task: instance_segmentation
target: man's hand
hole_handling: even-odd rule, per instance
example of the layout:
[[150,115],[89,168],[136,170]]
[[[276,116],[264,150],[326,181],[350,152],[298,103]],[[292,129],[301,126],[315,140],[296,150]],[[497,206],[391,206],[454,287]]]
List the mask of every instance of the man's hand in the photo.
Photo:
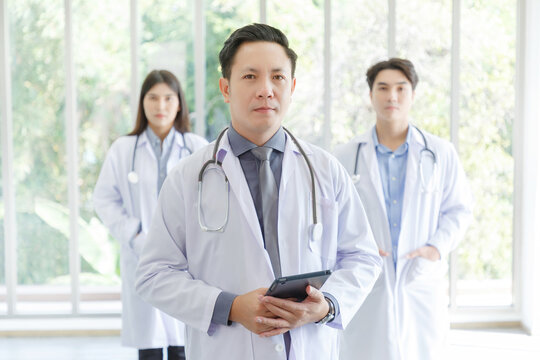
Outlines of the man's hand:
[[273,318],[277,317],[267,309],[259,299],[266,293],[267,289],[265,288],[260,288],[245,294],[240,295],[235,298],[232,304],[229,316],[229,320],[240,323],[247,329],[257,334],[260,334],[274,329],[275,328],[255,320],[259,318]]
[[436,261],[440,259],[441,259],[440,253],[436,247],[430,245],[426,245],[419,248],[411,252],[405,256],[408,259],[412,259],[419,256],[432,261]]
[[329,306],[322,293],[315,288],[307,285],[306,290],[308,296],[304,301],[300,302],[268,296],[261,297],[259,301],[275,316],[271,317],[259,316],[255,320],[260,324],[264,325],[272,329],[263,332],[258,335],[268,337],[278,335],[300,326],[318,321],[325,317],[329,310]]
[[390,252],[387,252],[381,249],[379,249],[379,255],[382,257],[386,257],[390,255]]

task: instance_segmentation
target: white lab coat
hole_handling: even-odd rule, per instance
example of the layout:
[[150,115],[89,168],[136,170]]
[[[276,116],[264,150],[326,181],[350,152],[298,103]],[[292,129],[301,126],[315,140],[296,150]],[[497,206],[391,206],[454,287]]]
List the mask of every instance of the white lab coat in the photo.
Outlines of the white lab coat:
[[[136,151],[135,162],[135,170],[139,178],[137,185],[128,182],[127,175],[132,169],[133,154],[136,136],[122,136],[114,142],[108,152],[95,187],[93,196],[95,211],[113,236],[120,242],[120,260],[122,280],[122,345],[140,349],[165,347],[169,345],[184,345],[184,328],[183,324],[154,308],[143,300],[135,293],[134,282],[135,271],[141,248],[149,228],[152,215],[157,205],[157,161],[145,131],[140,136]],[[168,172],[177,164],[181,157],[190,153],[184,148],[182,136],[177,131],[167,166]],[[207,144],[206,139],[191,133],[185,133],[187,147],[194,151]],[[135,237],[140,225],[141,233]]]
[[[223,168],[230,182],[228,222],[223,232],[202,232],[197,217],[197,180],[202,164],[212,157],[213,144],[181,162],[165,182],[149,234],[154,247],[146,246],[137,271],[137,290],[147,301],[186,324],[186,344],[187,358],[201,360],[231,359],[252,360],[286,359],[283,336],[263,338],[249,331],[237,322],[229,326],[211,324],[215,302],[221,290],[240,295],[270,285],[274,277],[269,257],[263,245],[263,239],[252,198],[238,158],[233,156],[226,134],[221,141],[219,153],[224,154]],[[332,268],[333,273],[321,289],[335,296],[340,306],[340,315],[328,325],[309,324],[291,331],[291,346],[290,359],[305,360],[332,360],[338,357],[338,330],[346,326],[369,292],[380,272],[381,261],[360,200],[348,175],[336,159],[317,147],[301,143],[314,167],[316,174],[318,216],[324,227],[322,239],[317,242],[310,240],[308,229],[312,223],[310,177],[305,160],[288,137],[283,159],[279,198],[278,234],[281,264],[283,276]],[[227,194],[222,176],[212,169],[204,177],[202,206],[206,225],[219,227],[224,216]]]
[[[471,219],[471,198],[466,178],[455,150],[451,143],[424,132],[430,149],[436,154],[438,166],[435,172],[425,171],[426,185],[433,172],[433,180],[438,185],[435,192],[429,193],[424,192],[419,173],[419,157],[424,145],[420,132],[414,127],[409,145],[402,213],[402,222],[398,245],[398,259],[395,271],[391,255],[384,258],[383,270],[372,291],[342,336],[341,360],[363,359],[370,360],[431,360],[443,358],[448,328],[446,286],[445,277],[448,253],[457,247]],[[371,130],[337,149],[336,155],[352,176],[366,210],[378,247],[388,252],[392,251],[391,240],[384,199],[384,195]],[[409,260],[403,258],[406,254],[429,243],[437,247],[443,259],[435,262],[420,258]],[[353,176],[358,143],[363,143],[359,155],[357,175]],[[424,160],[431,163],[431,157]]]

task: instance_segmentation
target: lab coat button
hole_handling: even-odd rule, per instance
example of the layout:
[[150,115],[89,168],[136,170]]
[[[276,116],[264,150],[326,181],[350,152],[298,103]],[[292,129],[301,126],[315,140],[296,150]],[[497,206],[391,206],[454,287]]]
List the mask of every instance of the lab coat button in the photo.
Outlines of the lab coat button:
[[284,345],[282,344],[276,344],[275,346],[275,350],[278,352],[282,352],[284,349]]

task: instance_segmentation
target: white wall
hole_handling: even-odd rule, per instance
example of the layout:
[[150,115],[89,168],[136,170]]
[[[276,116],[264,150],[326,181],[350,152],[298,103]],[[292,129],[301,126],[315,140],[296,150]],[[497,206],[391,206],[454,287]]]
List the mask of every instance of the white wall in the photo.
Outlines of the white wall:
[[540,117],[540,1],[534,0],[521,0],[519,4],[518,19],[519,34],[518,43],[518,65],[517,82],[519,86],[516,93],[516,102],[517,108],[514,140],[516,156],[515,217],[515,230],[517,250],[521,252],[521,261],[515,265],[515,269],[520,275],[521,297],[522,323],[526,330],[534,335],[540,335],[540,190],[538,185],[540,181]]

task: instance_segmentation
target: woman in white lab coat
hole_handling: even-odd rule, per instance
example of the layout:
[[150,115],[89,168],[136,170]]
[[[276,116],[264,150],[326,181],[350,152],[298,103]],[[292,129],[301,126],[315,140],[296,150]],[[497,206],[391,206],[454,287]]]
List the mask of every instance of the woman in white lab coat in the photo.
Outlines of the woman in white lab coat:
[[208,143],[205,139],[189,132],[190,128],[187,105],[180,83],[172,73],[164,70],[154,70],[146,77],[141,90],[136,124],[131,133],[116,140],[109,149],[94,191],[94,206],[97,213],[110,232],[120,243],[121,252],[122,296],[122,345],[139,349],[139,359],[163,359],[162,348],[167,347],[168,359],[184,359],[184,325],[145,302],[135,293],[134,284],[135,270],[156,205],[159,192],[166,175],[182,159]]

